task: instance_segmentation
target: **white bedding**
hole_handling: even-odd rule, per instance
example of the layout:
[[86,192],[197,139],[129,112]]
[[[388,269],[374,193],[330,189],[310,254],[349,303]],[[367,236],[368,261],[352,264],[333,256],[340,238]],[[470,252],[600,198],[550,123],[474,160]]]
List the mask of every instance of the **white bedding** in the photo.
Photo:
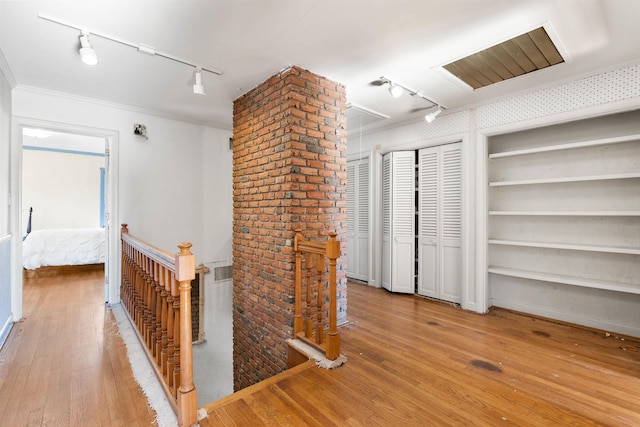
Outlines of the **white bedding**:
[[105,259],[105,229],[101,228],[94,229],[52,229],[34,230],[27,237],[23,243],[23,265],[25,269],[34,269],[44,266],[78,265],[103,263]]

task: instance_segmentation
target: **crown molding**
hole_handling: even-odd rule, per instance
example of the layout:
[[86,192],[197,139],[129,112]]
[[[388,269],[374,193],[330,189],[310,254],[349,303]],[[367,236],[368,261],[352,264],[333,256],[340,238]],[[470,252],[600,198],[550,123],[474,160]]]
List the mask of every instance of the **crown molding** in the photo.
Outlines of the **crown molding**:
[[150,115],[166,119],[178,121],[203,126],[212,127],[225,130],[229,130],[227,126],[210,122],[206,122],[195,120],[185,116],[175,115],[152,109],[116,103],[100,99],[80,96],[67,93],[20,84],[15,87],[16,90],[31,93],[67,99],[72,101],[88,103],[105,107],[133,112],[136,113]]
[[0,50],[0,71],[4,76],[12,89],[16,87],[17,83],[14,76],[10,66],[5,57],[1,48]]

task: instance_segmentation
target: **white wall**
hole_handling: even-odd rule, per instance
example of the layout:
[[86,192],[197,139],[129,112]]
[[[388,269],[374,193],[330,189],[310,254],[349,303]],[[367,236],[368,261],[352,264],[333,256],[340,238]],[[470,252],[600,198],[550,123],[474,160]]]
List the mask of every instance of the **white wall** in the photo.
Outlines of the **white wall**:
[[203,153],[202,158],[203,180],[202,192],[203,208],[202,212],[205,238],[203,245],[203,252],[208,255],[204,264],[212,271],[205,276],[204,292],[205,296],[204,320],[205,324],[205,342],[194,347],[194,370],[196,374],[194,381],[198,391],[198,402],[200,406],[225,396],[233,392],[233,345],[232,310],[233,284],[232,280],[214,281],[214,268],[232,265],[232,228],[233,220],[232,203],[233,199],[232,172],[232,151],[228,149],[231,132],[205,127],[203,134]]
[[[379,158],[381,153],[396,150],[412,150],[463,137],[463,143],[463,290],[462,307],[484,313],[491,303],[487,281],[487,214],[486,191],[487,186],[486,167],[487,158],[486,140],[489,136],[578,119],[640,108],[640,64],[634,64],[577,80],[500,100],[468,110],[445,112],[432,123],[427,123],[420,116],[391,128],[366,133],[361,136],[355,133],[348,138],[347,156],[354,159],[369,154],[373,160],[371,181],[375,183],[380,180]],[[592,293],[579,302],[590,310],[598,310],[614,313],[619,309],[619,332],[625,333],[638,326],[627,324],[635,317],[629,313],[630,306],[625,304],[615,305],[616,298],[610,297],[604,298],[600,293]],[[371,265],[370,276],[376,280],[379,276],[380,260],[379,217],[381,213],[380,203],[375,194],[372,200]],[[553,301],[536,301],[538,312],[557,315],[559,311]],[[569,312],[577,307],[577,303],[570,306]]]
[[[232,208],[232,156],[228,149],[231,132],[170,119],[124,107],[52,93],[18,87],[15,91],[13,106],[15,116],[115,131],[118,135],[118,214],[120,222],[129,224],[130,233],[160,248],[173,252],[177,251],[177,244],[184,241],[192,242],[197,264],[203,263],[210,267],[231,264]],[[200,404],[207,403],[232,392],[232,370],[231,281],[214,283],[211,272],[205,278],[205,343],[194,347],[194,373]],[[146,124],[149,139],[145,140],[132,134],[134,123]]]
[[1,69],[0,72],[0,210],[0,328],[0,348],[13,322],[12,311],[12,277],[11,273],[12,245],[14,238],[10,233],[9,210],[9,195],[11,187],[10,170],[11,122],[11,107],[12,101],[11,88]]
[[58,152],[24,149],[23,154],[22,187],[22,210],[23,226],[25,230],[29,214],[29,208],[33,208],[32,230],[59,228],[100,228],[100,169],[105,167],[104,157]]
[[[203,243],[203,203],[200,197],[202,184],[202,141],[204,127],[115,106],[67,96],[18,87],[14,90],[13,113],[16,116],[115,131],[119,133],[119,164],[118,213],[120,222],[128,223],[131,234],[168,251],[177,251],[177,244],[184,241],[191,241],[198,262],[204,260],[202,251]],[[148,141],[133,135],[133,123],[146,124],[149,137]]]

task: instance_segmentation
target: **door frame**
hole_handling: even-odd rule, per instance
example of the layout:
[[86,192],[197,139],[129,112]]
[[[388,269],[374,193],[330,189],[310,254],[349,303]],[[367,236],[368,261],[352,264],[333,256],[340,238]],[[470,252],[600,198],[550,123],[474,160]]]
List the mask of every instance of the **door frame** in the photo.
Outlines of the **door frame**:
[[120,231],[118,209],[118,159],[119,135],[117,131],[25,117],[13,116],[12,120],[11,151],[11,207],[10,211],[11,225],[11,232],[14,237],[12,251],[12,262],[11,305],[14,323],[22,318],[23,309],[22,300],[23,283],[22,278],[22,241],[19,237],[22,233],[23,228],[21,211],[22,203],[22,174],[23,128],[34,128],[56,132],[75,134],[103,138],[105,139],[109,159],[105,161],[105,165],[107,177],[107,202],[106,206],[108,233],[108,249],[105,276],[105,295],[107,304],[114,304],[120,301],[119,288],[120,279],[119,262],[120,240],[119,235]]
[[485,290],[478,288],[479,284],[474,275],[476,262],[474,253],[472,252],[476,245],[476,219],[475,208],[476,173],[474,161],[476,157],[475,133],[467,132],[429,139],[424,139],[413,142],[388,146],[376,147],[372,150],[370,172],[373,177],[370,182],[374,182],[380,186],[372,190],[378,194],[370,210],[380,218],[371,229],[370,246],[371,255],[376,257],[374,277],[381,277],[382,247],[382,205],[381,201],[382,163],[382,155],[392,151],[413,151],[429,147],[460,142],[462,143],[462,221],[461,262],[462,290],[461,307],[467,310],[483,313],[487,311]]

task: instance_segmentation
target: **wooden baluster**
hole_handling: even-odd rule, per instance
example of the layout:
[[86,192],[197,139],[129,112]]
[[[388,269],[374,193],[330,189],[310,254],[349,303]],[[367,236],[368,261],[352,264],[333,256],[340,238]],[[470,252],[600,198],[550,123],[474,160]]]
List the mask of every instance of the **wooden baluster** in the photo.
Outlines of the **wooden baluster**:
[[146,308],[147,318],[145,336],[145,342],[148,349],[150,350],[152,346],[152,333],[155,326],[154,323],[153,298],[154,290],[154,286],[152,278],[152,270],[153,260],[147,257],[147,262],[145,267],[146,291],[147,295],[146,300]]
[[158,320],[157,311],[158,306],[157,303],[157,289],[158,285],[157,280],[157,264],[154,260],[150,265],[151,293],[150,310],[151,314],[149,346],[149,350],[152,357],[157,360],[156,346],[157,328],[157,318]]
[[305,263],[306,277],[306,301],[305,320],[304,318],[305,326],[305,337],[311,338],[313,333],[313,312],[311,311],[312,303],[312,291],[311,276],[312,264],[309,260],[309,258],[313,259],[310,254],[306,254],[303,258]]
[[337,296],[336,273],[337,259],[340,255],[340,243],[336,238],[337,234],[332,232],[326,247],[326,254],[329,259],[329,296],[330,300],[329,313],[329,330],[327,338],[326,351],[326,357],[330,360],[335,360],[340,354],[340,338],[337,332]]
[[135,275],[135,282],[134,286],[135,290],[134,315],[134,320],[138,331],[142,331],[142,313],[141,309],[142,303],[142,278],[140,273],[141,267],[141,256],[140,252],[136,248],[135,253],[135,259],[134,263]]
[[317,318],[316,329],[316,343],[323,344],[324,340],[324,323],[323,319],[324,309],[324,292],[322,282],[322,273],[324,266],[324,257],[320,254],[316,254],[315,258],[316,270],[316,287],[317,293],[316,314]]
[[298,242],[302,240],[301,228],[295,229],[294,245],[296,268],[295,272],[294,295],[294,339],[299,332],[303,332],[303,320],[301,310],[301,295],[302,291],[301,278],[301,254],[298,247]]
[[142,260],[140,274],[141,272],[142,284],[142,326],[140,330],[144,345],[147,346],[147,335],[149,319],[148,306],[148,278],[146,272],[146,270],[148,259],[147,255],[143,255]]
[[167,351],[168,343],[168,337],[167,333],[168,323],[168,297],[170,289],[170,271],[166,268],[162,266],[161,273],[161,286],[162,284],[161,297],[162,301],[161,324],[162,329],[161,332],[161,373],[166,379],[167,373],[167,359],[168,355]]
[[181,319],[180,314],[180,294],[174,298],[173,306],[174,314],[174,367],[172,375],[173,377],[173,383],[175,387],[175,397],[177,398],[178,394],[178,390],[180,385],[180,373],[181,355],[180,357],[181,349],[181,328],[180,323]]
[[179,393],[177,397],[179,426],[190,426],[197,423],[197,393],[193,381],[192,338],[192,325],[190,320],[191,314],[191,282],[195,277],[195,258],[190,251],[191,243],[183,243],[178,246],[181,252],[175,257],[176,273],[179,281],[180,299],[180,362]]
[[174,309],[177,291],[176,281],[174,273],[171,271],[170,282],[171,290],[167,297],[168,305],[168,310],[167,337],[168,341],[167,348],[167,353],[168,357],[166,379],[171,390],[175,393],[177,387],[174,381],[175,355],[175,323],[176,318]]
[[155,334],[155,339],[153,343],[153,354],[156,360],[157,367],[161,367],[161,348],[162,326],[162,299],[161,295],[162,291],[161,265],[155,262],[154,269],[155,299],[155,317],[156,321]]

